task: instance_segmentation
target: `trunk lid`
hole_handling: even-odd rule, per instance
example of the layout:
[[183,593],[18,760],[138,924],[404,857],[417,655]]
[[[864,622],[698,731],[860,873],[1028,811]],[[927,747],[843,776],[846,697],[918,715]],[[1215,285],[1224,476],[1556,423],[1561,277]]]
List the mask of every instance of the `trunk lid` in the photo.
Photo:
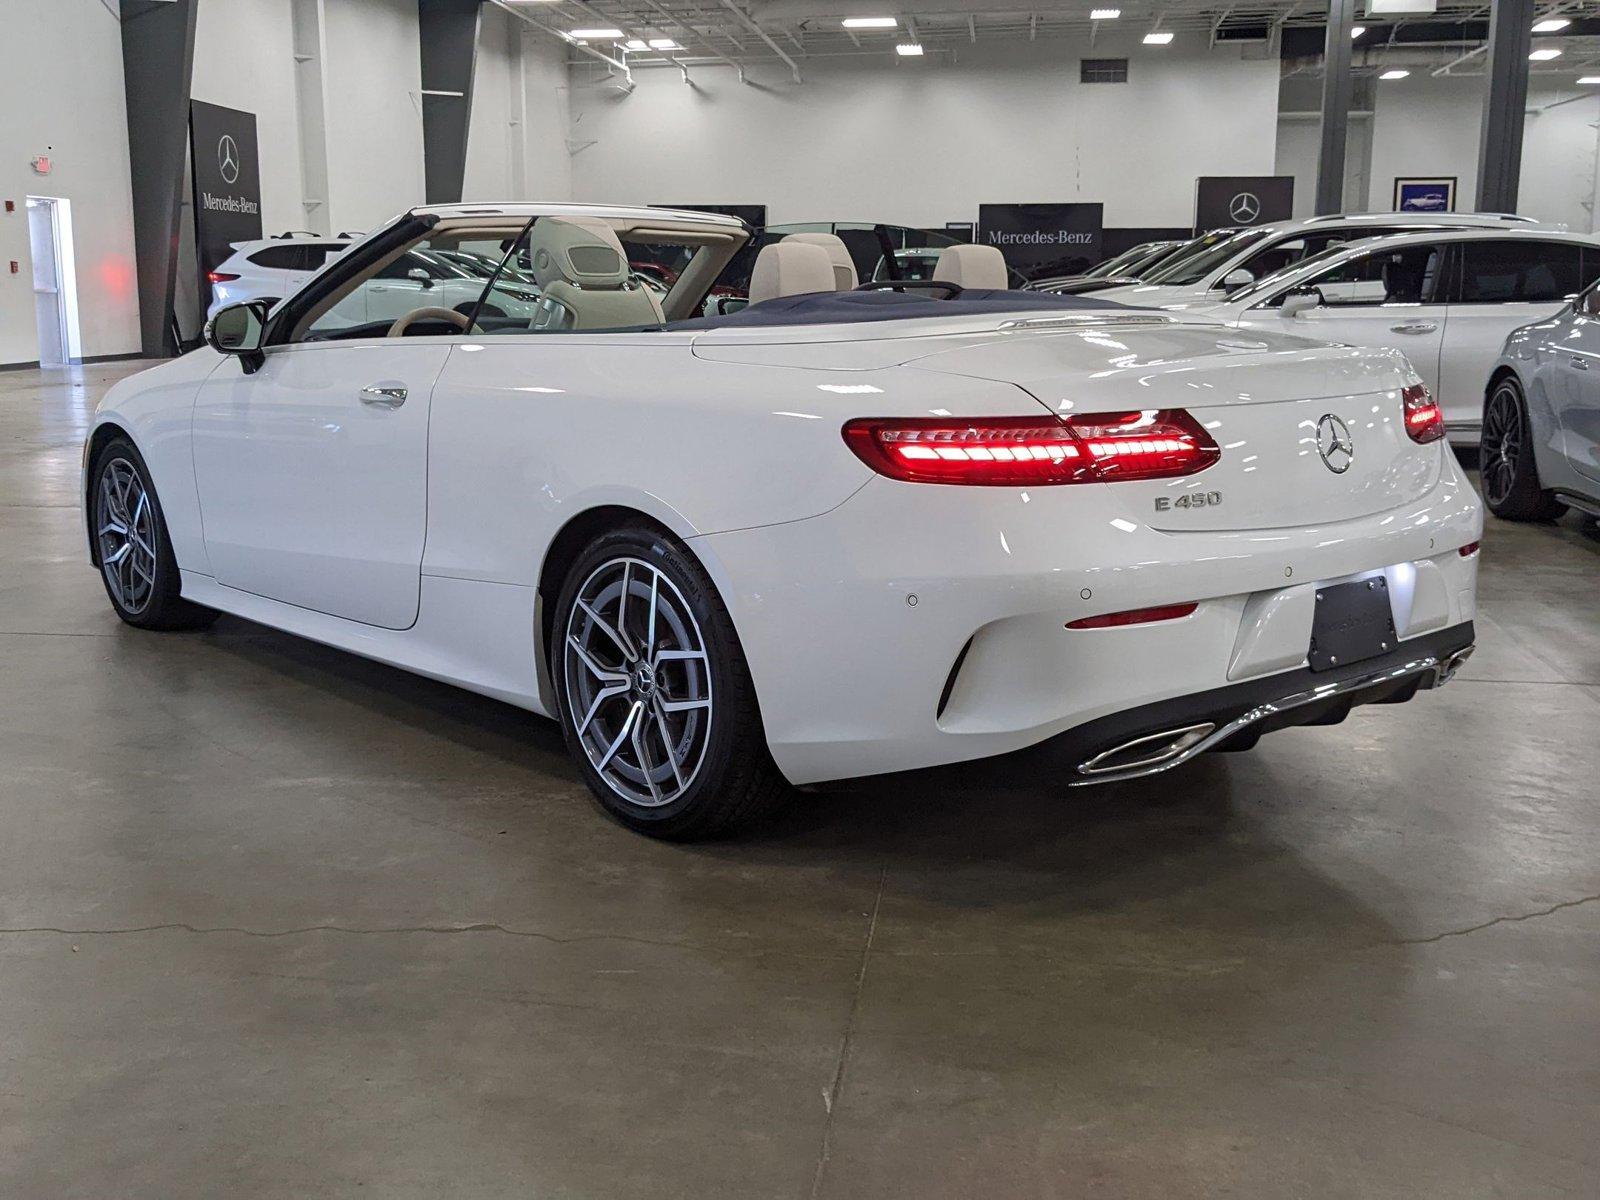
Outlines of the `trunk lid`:
[[1219,462],[1196,474],[1173,479],[1106,484],[1126,501],[1128,519],[1165,531],[1219,531],[1324,525],[1397,509],[1426,495],[1437,483],[1442,463],[1440,445],[1417,445],[1405,431],[1400,389],[1417,378],[1397,352],[1325,345],[1296,337],[1246,334],[1212,325],[1174,323],[1157,327],[1089,330],[967,345],[916,359],[916,369],[1013,382],[1061,414],[1183,408],[1195,416],[1223,451]]

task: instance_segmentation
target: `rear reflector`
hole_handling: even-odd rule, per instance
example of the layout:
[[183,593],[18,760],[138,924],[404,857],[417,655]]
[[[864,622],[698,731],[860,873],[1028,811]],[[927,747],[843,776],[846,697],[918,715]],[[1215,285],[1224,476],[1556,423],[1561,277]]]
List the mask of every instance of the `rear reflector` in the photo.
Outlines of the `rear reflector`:
[[1416,443],[1425,444],[1444,438],[1446,432],[1442,412],[1424,384],[1419,383],[1402,388],[1403,409],[1407,433]]
[[1481,543],[1477,541],[1473,541],[1464,545],[1459,548],[1459,554],[1463,557],[1469,557],[1479,552]]
[[241,277],[237,274],[214,271],[208,272],[208,279],[210,283],[215,284],[236,281]]
[[1089,629],[1106,628],[1172,620],[1189,616],[1197,610],[1197,602],[1186,603],[1124,611],[1079,619],[1066,624],[1067,629]]
[[1077,414],[1064,420],[1056,417],[857,419],[843,427],[844,440],[861,459],[880,474],[907,482],[1002,486],[1028,486],[1166,478],[1199,472],[1220,459],[1220,449],[1194,417],[1185,410],[1149,410],[1128,412]]

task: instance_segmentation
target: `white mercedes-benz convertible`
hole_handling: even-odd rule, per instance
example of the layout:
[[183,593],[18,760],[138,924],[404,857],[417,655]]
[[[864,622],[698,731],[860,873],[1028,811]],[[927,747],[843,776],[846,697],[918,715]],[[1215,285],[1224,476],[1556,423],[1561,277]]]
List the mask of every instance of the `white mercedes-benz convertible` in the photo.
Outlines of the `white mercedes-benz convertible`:
[[[120,617],[145,629],[192,627],[226,611],[555,717],[600,804],[630,827],[664,837],[708,836],[748,820],[795,786],[1002,756],[1024,758],[1042,785],[1117,781],[1174,767],[1207,750],[1248,748],[1265,729],[1340,721],[1354,704],[1400,701],[1446,680],[1472,648],[1480,505],[1445,444],[1440,412],[1402,355],[1253,332],[1077,297],[1007,291],[997,251],[970,246],[946,250],[933,281],[856,283],[849,255],[823,235],[799,235],[762,249],[742,312],[695,316],[750,232],[732,218],[647,208],[513,204],[418,208],[371,235],[274,308],[245,303],[217,313],[203,349],[119,383],[99,406],[84,454],[89,551]],[[474,308],[421,307],[396,319],[357,324],[340,301],[416,249],[493,254],[534,306],[499,305],[493,279]],[[670,291],[639,288],[629,260],[670,265]]]

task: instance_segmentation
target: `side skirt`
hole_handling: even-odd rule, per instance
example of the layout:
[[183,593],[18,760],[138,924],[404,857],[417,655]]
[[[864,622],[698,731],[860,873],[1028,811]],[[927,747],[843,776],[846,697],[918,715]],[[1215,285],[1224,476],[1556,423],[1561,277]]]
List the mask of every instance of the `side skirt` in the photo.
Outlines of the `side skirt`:
[[545,716],[552,715],[541,694],[535,663],[535,588],[423,575],[421,582],[421,605],[417,623],[405,631],[388,630],[309,610],[219,584],[213,577],[185,571],[182,575],[182,595],[188,600],[379,662],[497,699]]

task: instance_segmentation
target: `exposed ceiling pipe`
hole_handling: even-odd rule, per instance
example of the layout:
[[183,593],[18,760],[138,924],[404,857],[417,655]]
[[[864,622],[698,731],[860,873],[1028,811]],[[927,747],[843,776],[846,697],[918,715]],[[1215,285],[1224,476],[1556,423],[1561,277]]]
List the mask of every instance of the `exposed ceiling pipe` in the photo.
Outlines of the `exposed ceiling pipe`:
[[585,44],[574,41],[563,32],[547,25],[533,18],[520,8],[514,7],[503,0],[492,0],[497,6],[531,26],[622,73],[626,82],[626,90],[631,91],[634,86],[631,70],[626,62],[608,56]]
[[[637,40],[648,40],[648,31],[622,24],[615,18],[599,10],[584,0],[563,0],[604,26],[610,26],[614,23],[616,28],[620,28],[627,38]],[[684,72],[687,82],[687,68],[673,53],[665,51],[655,51],[672,64]]]
[[721,0],[722,5],[742,23],[760,38],[790,68],[794,83],[799,84],[803,83],[800,67],[796,61],[792,58],[732,0]]
[[709,56],[735,68],[738,73],[740,82],[745,83],[744,69],[740,64],[722,54],[711,45],[709,37],[702,37],[696,30],[668,11],[656,0],[645,0],[649,7],[663,18],[666,23],[663,27],[664,33],[669,28],[676,28],[687,43],[691,41],[698,41],[705,49]]

